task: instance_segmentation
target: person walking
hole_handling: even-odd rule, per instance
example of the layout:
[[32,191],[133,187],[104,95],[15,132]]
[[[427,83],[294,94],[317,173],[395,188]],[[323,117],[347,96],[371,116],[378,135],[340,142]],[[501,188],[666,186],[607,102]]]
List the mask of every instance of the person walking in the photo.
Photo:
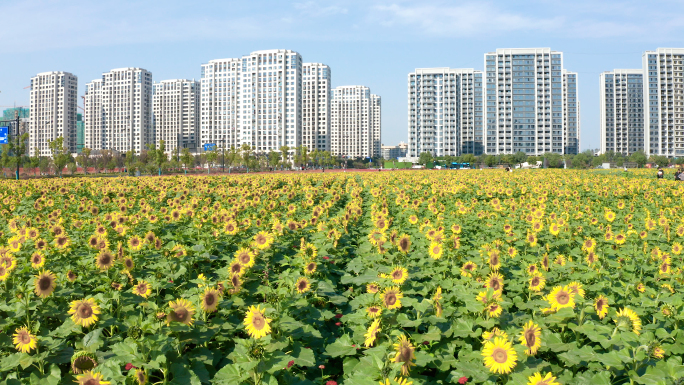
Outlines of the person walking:
[[664,172],[662,168],[659,168],[657,171],[657,179],[663,179],[664,177]]

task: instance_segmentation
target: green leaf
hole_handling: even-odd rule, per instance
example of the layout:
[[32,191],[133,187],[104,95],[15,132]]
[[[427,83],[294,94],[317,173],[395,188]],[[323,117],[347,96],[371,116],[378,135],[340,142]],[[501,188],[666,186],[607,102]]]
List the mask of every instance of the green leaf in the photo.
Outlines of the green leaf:
[[357,351],[357,347],[352,347],[350,341],[342,341],[339,339],[333,343],[327,346],[325,352],[329,356],[334,358],[344,356],[355,355]]
[[72,357],[74,353],[73,347],[68,346],[47,357],[47,361],[51,363],[60,364],[70,363]]
[[5,357],[0,361],[0,372],[4,372],[9,371],[20,365],[20,363],[26,354],[27,353],[16,353]]
[[188,370],[185,364],[181,363],[173,363],[171,366],[171,371],[173,378],[169,383],[173,385],[201,385],[201,381],[195,373]]

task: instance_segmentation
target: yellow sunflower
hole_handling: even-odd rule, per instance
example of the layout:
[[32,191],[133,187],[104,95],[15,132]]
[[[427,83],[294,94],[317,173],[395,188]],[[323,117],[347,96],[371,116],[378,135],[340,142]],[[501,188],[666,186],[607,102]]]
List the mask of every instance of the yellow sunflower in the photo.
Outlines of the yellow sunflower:
[[125,270],[129,271],[134,269],[135,265],[134,261],[131,256],[123,258],[122,262]]
[[405,254],[409,251],[411,243],[410,236],[405,234],[402,234],[398,239],[396,243],[400,251]]
[[305,277],[300,277],[295,284],[295,288],[298,293],[301,294],[305,293],[309,291],[311,287],[309,280]]
[[202,295],[201,300],[201,307],[205,313],[209,313],[213,312],[217,310],[220,299],[220,293],[215,289],[207,288]]
[[[408,380],[409,379],[399,377],[395,377],[393,381],[399,385],[413,385],[413,382]],[[379,385],[390,385],[394,383],[391,383],[389,378],[388,378],[383,381],[379,381]]]
[[255,235],[253,241],[254,246],[259,249],[262,250],[267,249],[272,244],[273,240],[273,239],[272,235],[264,231],[261,231]]
[[487,305],[485,309],[488,317],[493,318],[495,318],[501,315],[502,311],[502,307],[497,303],[492,303]]
[[133,251],[137,251],[141,250],[143,246],[143,241],[136,235],[134,235],[129,238],[128,243],[128,247]]
[[92,371],[88,371],[76,377],[76,382],[80,385],[108,385],[111,383],[108,381],[104,381],[103,375],[99,373],[93,373]]
[[373,345],[377,337],[377,335],[380,331],[381,330],[380,325],[380,318],[376,318],[372,323],[365,334],[364,333],[365,340],[364,345],[365,347],[369,347]]
[[602,295],[599,295],[595,300],[594,307],[596,311],[599,318],[602,319],[607,315],[608,309],[609,308],[608,299]]
[[314,262],[311,262],[307,263],[304,269],[304,273],[307,275],[311,275],[316,272],[317,268],[317,264]]
[[383,305],[388,309],[394,309],[401,308],[401,298],[403,298],[403,295],[398,287],[393,287],[387,288],[382,292],[382,297]]
[[32,268],[37,269],[38,269],[44,266],[45,262],[45,258],[43,254],[39,252],[34,252],[31,256],[30,260]]
[[519,339],[521,344],[526,347],[525,354],[530,355],[535,355],[541,345],[541,328],[537,325],[531,320],[524,325]]
[[369,317],[374,318],[380,317],[380,316],[382,313],[382,308],[378,306],[372,305],[374,306],[370,306],[367,308],[367,312],[369,316]]
[[235,220],[230,220],[225,224],[224,228],[224,232],[229,235],[235,235],[238,231],[238,227],[237,222],[233,221]]
[[542,275],[538,273],[533,276],[529,279],[529,290],[536,292],[538,292],[542,290],[545,286],[546,280]]
[[100,309],[94,298],[87,298],[82,300],[75,300],[70,303],[70,309],[67,313],[72,315],[73,322],[84,327],[88,327],[95,323],[98,319],[98,314],[100,314]]
[[40,274],[36,276],[34,283],[34,291],[36,295],[42,298],[46,298],[51,295],[54,290],[56,286],[56,277],[53,273],[48,270],[43,270]]
[[151,294],[152,288],[151,284],[143,280],[139,280],[137,284],[131,289],[132,293],[141,297],[146,298]]
[[252,267],[255,263],[255,255],[253,251],[247,248],[241,248],[236,251],[234,255],[235,256],[235,260],[239,262],[243,267],[248,268]]
[[101,270],[107,270],[113,266],[114,262],[114,255],[110,252],[106,250],[104,250],[99,253],[96,257],[96,266]]
[[614,320],[618,327],[623,326],[631,326],[632,330],[635,334],[639,335],[642,327],[642,323],[638,315],[634,311],[626,307],[617,312],[616,317]]
[[37,349],[37,337],[31,333],[26,327],[23,327],[15,329],[15,334],[13,334],[13,342],[17,350],[23,353],[28,353],[32,350]]
[[194,323],[193,317],[195,309],[191,302],[185,299],[178,299],[175,301],[169,301],[170,312],[168,313],[166,322],[168,326],[172,322],[179,322],[190,326]]
[[406,268],[399,266],[395,266],[388,276],[392,281],[393,283],[398,284],[400,285],[404,283],[408,277],[408,272]]
[[485,366],[493,373],[504,374],[510,373],[517,363],[517,355],[510,342],[501,337],[497,337],[492,340],[489,340],[485,342],[482,352]]
[[239,261],[235,260],[229,264],[228,270],[230,275],[235,275],[242,276],[246,271],[246,269]]
[[496,337],[501,337],[505,339],[506,340],[508,340],[508,336],[506,332],[501,330],[497,327],[496,327],[491,330],[491,331],[487,332],[483,332],[482,336],[484,340],[488,341],[489,340]]
[[366,285],[366,289],[368,293],[373,294],[378,293],[378,292],[380,288],[378,284],[376,283],[371,283]]
[[526,385],[562,385],[554,380],[557,378],[551,375],[551,373],[547,373],[543,378],[541,374],[541,373],[538,372],[533,375],[529,377],[528,378],[528,384]]
[[486,288],[490,288],[496,292],[498,291],[502,291],[504,286],[504,282],[503,277],[502,275],[496,272],[492,272],[487,278],[487,280],[484,285]]
[[248,310],[245,318],[243,322],[246,327],[247,333],[253,338],[258,339],[263,337],[270,333],[271,331],[269,324],[272,320],[265,317],[265,309],[261,310],[260,306],[250,306]]
[[572,282],[567,285],[571,293],[580,297],[583,298],[585,297],[585,291],[583,288],[582,284],[578,282]]
[[416,358],[414,352],[415,352],[415,348],[405,335],[401,335],[396,343],[394,344],[395,354],[393,361],[395,363],[402,363],[401,372],[403,376],[408,376],[410,371],[411,367],[416,365],[414,361]]
[[441,243],[433,242],[432,242],[429,247],[429,253],[430,257],[436,260],[440,259],[442,257],[443,253],[443,247]]
[[466,261],[461,268],[461,276],[468,277],[472,277],[472,273],[477,269],[477,265],[470,261]]
[[574,296],[568,286],[555,286],[552,290],[550,294],[546,298],[552,308],[557,311],[557,310],[568,307],[573,309],[575,305]]

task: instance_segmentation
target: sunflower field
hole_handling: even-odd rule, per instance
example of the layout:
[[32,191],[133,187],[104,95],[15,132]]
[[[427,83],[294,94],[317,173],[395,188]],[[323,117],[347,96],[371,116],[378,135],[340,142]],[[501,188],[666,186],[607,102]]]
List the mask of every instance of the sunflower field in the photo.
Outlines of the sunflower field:
[[0,182],[0,385],[31,384],[217,384],[319,384],[323,385],[426,384],[684,384],[684,332],[679,330],[683,306],[684,183],[653,179],[642,170],[628,176],[597,174],[590,171],[534,170],[509,173],[494,171],[437,171],[127,178],[80,178]]

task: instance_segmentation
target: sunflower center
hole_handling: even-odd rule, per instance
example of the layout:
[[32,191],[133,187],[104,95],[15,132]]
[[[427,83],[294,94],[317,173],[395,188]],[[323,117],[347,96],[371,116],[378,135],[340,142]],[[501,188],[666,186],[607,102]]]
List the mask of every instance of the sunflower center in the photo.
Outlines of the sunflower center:
[[188,313],[187,309],[181,308],[173,311],[173,313],[175,316],[176,320],[180,321],[181,322],[185,321],[188,317],[189,313]]
[[98,379],[92,378],[84,382],[83,385],[99,385],[100,383]]
[[252,322],[253,327],[257,330],[262,330],[265,325],[265,321],[263,317],[260,313],[257,313],[253,315]]
[[262,245],[266,243],[266,238],[263,236],[258,236],[256,240],[258,244]]
[[26,344],[30,343],[30,336],[28,335],[29,334],[24,332],[19,335],[22,344]]
[[234,288],[236,288],[238,287],[240,283],[239,278],[237,275],[233,275],[233,277],[231,279],[231,284],[232,284]]
[[392,277],[396,280],[399,279],[401,279],[403,275],[401,271],[399,270],[397,270],[392,273]]
[[101,264],[107,266],[105,265],[109,265],[111,262],[111,258],[110,256],[105,254],[100,259]]
[[305,281],[300,281],[298,286],[299,290],[303,290],[307,288],[307,282]]
[[491,262],[489,262],[493,265],[498,265],[499,261],[498,255],[494,254],[496,255],[492,255],[491,260]]
[[490,286],[493,290],[498,291],[500,288],[500,281],[499,283],[498,279],[494,279],[490,282]]
[[435,254],[439,254],[440,251],[440,247],[439,246],[435,246],[433,249],[433,253]]
[[497,363],[502,364],[506,362],[508,358],[508,355],[505,349],[498,347],[496,348],[495,348],[492,354],[492,357]]
[[534,329],[530,328],[524,332],[524,334],[526,341],[526,345],[528,348],[532,348],[535,344],[536,340],[536,335],[535,337]]
[[209,293],[211,294],[207,294],[204,299],[206,305],[210,306],[214,304],[216,301],[216,300],[213,294]]
[[40,263],[41,259],[40,256],[34,256],[32,260],[32,263],[36,264]]
[[246,254],[241,254],[240,259],[240,261],[244,264],[246,264],[250,262],[250,257],[249,255],[245,253]]
[[604,304],[602,300],[597,302],[596,306],[599,312],[600,311],[603,309]]
[[391,293],[390,293],[386,295],[385,300],[386,304],[390,306],[394,305],[396,303],[397,299],[395,294]]
[[84,304],[80,306],[79,310],[79,314],[81,318],[88,318],[92,316],[93,312],[93,311],[90,305],[86,304]]
[[400,240],[400,246],[402,250],[407,250],[408,248],[408,239],[404,238]]
[[561,292],[557,295],[556,299],[559,304],[564,305],[568,303],[570,298],[569,293],[565,292]]
[[239,273],[241,270],[241,265],[237,264],[235,265],[233,265],[231,270],[233,274],[234,273]]
[[534,277],[532,280],[531,285],[534,286],[538,286],[540,281],[539,277]]
[[51,279],[48,277],[41,277],[38,282],[39,289],[42,291],[47,291],[51,286]]
[[313,263],[311,263],[307,265],[307,270],[312,271],[315,269],[316,265]]

